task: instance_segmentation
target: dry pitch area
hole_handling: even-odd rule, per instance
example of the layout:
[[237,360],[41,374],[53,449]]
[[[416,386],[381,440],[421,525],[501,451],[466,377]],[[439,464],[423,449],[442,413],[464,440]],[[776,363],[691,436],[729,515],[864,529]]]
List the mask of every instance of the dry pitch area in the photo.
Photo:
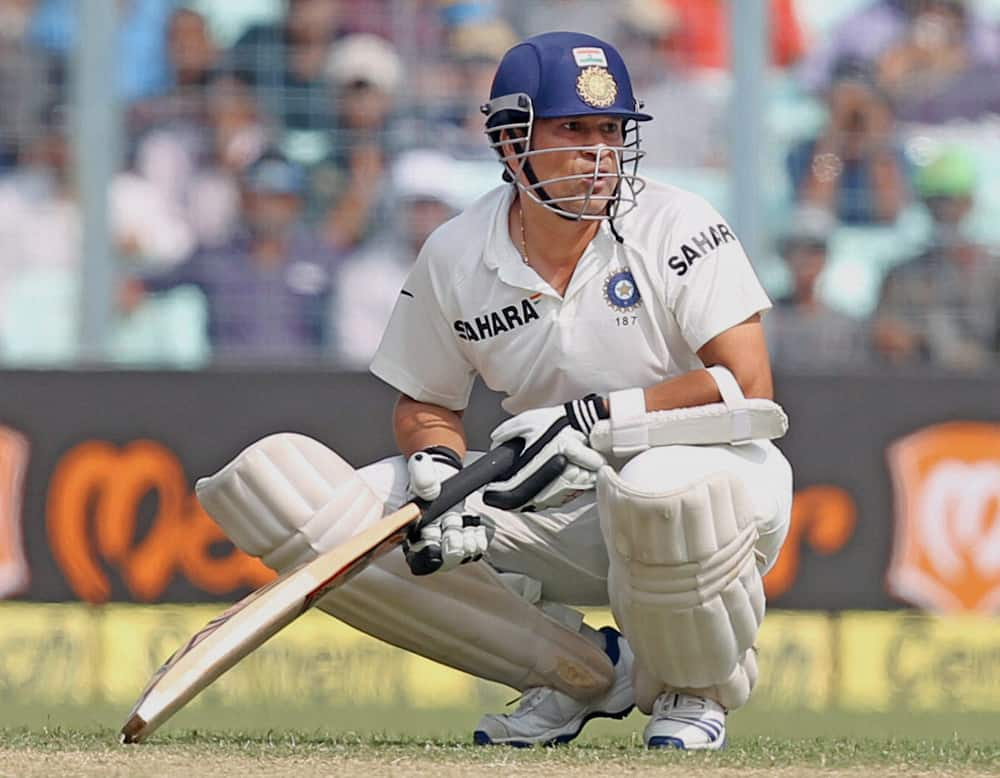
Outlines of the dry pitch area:
[[705,776],[859,776],[975,776],[1000,774],[1000,745],[992,743],[971,744],[956,740],[941,741],[823,738],[788,740],[760,737],[734,740],[722,754],[647,753],[634,738],[605,739],[554,749],[484,749],[453,741],[349,736],[304,735],[287,731],[265,735],[175,733],[141,746],[118,746],[111,731],[85,733],[71,730],[6,730],[0,730],[0,776],[241,776],[340,776],[466,776],[485,775],[524,776],[558,776],[659,775],[698,778]]

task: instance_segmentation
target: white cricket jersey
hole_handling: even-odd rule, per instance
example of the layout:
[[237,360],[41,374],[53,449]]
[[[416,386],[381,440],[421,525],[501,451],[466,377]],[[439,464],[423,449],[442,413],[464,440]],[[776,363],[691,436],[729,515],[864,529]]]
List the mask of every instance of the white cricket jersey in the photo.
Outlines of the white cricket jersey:
[[523,260],[508,234],[508,214],[515,188],[507,184],[488,193],[430,235],[404,286],[371,366],[372,373],[415,400],[459,410],[465,408],[477,373],[490,388],[507,395],[501,405],[510,413],[563,403],[596,392],[649,386],[704,366],[695,353],[709,340],[771,305],[742,247],[718,212],[701,197],[677,188],[650,182],[638,199],[638,206],[614,223],[625,243],[618,242],[605,222],[582,256],[562,297]]

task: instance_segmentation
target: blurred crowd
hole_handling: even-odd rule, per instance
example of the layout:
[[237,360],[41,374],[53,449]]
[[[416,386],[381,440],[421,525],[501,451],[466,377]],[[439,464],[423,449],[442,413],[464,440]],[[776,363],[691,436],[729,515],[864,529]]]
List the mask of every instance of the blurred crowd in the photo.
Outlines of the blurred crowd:
[[[499,57],[522,36],[570,26],[619,45],[653,121],[644,131],[644,175],[701,191],[724,210],[729,125],[729,19],[724,0],[257,0],[108,0],[118,11],[116,91],[124,110],[121,160],[108,192],[110,228],[116,255],[114,359],[139,364],[321,364],[365,369],[406,274],[427,234],[500,180],[500,170],[481,133],[483,104]],[[973,370],[1000,364],[1000,220],[989,216],[1000,200],[1000,3],[965,0],[770,0],[769,136],[768,217],[773,250],[754,259],[776,304],[766,319],[776,369],[810,371],[914,364]],[[73,129],[90,108],[73,102],[74,55],[81,31],[76,0],[0,0],[0,364],[56,363],[73,359],[79,309],[82,219],[73,166]]]

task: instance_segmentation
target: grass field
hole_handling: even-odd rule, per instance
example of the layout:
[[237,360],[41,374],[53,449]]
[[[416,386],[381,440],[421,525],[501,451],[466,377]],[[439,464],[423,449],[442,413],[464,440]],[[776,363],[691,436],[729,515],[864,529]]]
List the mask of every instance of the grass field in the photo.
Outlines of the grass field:
[[552,749],[486,749],[471,747],[469,731],[478,713],[464,709],[423,712],[379,708],[261,709],[242,711],[198,705],[185,711],[142,746],[119,746],[115,737],[125,712],[106,706],[54,709],[16,707],[0,706],[0,776],[163,776],[284,775],[451,776],[507,774],[519,776],[606,776],[610,774],[699,776],[774,775],[784,776],[899,775],[1000,775],[1000,715],[913,715],[810,713],[757,714],[748,709],[731,717],[729,748],[718,754],[649,753],[641,747],[642,717],[634,715],[624,722],[593,722],[578,744]]

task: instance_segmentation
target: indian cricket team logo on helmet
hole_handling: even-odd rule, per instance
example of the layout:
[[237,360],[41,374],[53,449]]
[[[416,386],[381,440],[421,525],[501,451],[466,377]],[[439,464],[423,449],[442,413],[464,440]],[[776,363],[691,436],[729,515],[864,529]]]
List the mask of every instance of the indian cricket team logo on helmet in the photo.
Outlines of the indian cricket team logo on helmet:
[[604,286],[604,297],[609,306],[617,312],[631,312],[641,304],[641,296],[632,274],[628,268],[611,272],[605,279]]
[[613,104],[617,95],[618,88],[616,83],[609,71],[601,67],[591,66],[583,70],[577,78],[576,89],[579,96],[587,104],[596,107],[605,108]]

